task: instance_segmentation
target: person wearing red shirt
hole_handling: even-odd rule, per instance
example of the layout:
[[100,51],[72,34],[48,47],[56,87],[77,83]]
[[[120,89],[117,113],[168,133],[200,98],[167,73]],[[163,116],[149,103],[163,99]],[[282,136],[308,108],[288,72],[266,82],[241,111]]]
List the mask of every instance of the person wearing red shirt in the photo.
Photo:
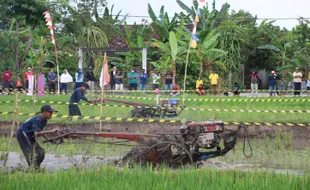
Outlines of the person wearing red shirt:
[[171,92],[170,95],[176,96],[180,94],[180,90],[178,86],[176,84],[172,84]]
[[10,84],[10,82],[12,79],[12,72],[7,68],[4,69],[6,70],[2,72],[3,86],[4,90],[5,88],[9,88]]
[[28,83],[29,85],[28,80],[28,76],[33,75],[35,74],[33,73],[31,67],[28,67],[28,69],[26,73],[24,74],[24,78],[26,82],[26,89],[28,89]]

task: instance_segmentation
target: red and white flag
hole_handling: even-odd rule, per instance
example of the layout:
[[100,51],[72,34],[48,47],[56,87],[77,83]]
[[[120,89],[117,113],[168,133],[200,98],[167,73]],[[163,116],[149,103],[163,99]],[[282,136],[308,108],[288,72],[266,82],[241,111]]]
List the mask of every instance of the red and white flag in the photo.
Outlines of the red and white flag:
[[49,12],[47,11],[46,10],[43,14],[45,19],[46,24],[50,30],[52,43],[55,45],[55,42],[54,29],[52,22],[52,18]]
[[108,64],[107,55],[105,51],[104,56],[104,58],[102,66],[102,69],[100,77],[100,87],[102,88],[107,85],[110,84],[110,76],[108,68]]

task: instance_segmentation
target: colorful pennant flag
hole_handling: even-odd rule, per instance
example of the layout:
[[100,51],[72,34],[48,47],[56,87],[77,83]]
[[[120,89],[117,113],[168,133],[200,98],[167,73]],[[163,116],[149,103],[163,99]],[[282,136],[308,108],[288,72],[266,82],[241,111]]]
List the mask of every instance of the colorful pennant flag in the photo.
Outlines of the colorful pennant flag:
[[46,24],[50,30],[52,42],[55,46],[55,42],[54,29],[52,22],[52,18],[49,12],[47,11],[46,10],[43,14],[45,19]]
[[198,26],[199,18],[200,13],[201,15],[200,9],[202,9],[205,5],[206,1],[205,3],[205,0],[200,0],[199,3],[198,8],[197,8],[194,22],[193,27],[192,34],[192,38],[190,42],[190,47],[192,48],[196,48],[197,46],[197,41],[199,41],[199,40],[196,36],[197,24]]

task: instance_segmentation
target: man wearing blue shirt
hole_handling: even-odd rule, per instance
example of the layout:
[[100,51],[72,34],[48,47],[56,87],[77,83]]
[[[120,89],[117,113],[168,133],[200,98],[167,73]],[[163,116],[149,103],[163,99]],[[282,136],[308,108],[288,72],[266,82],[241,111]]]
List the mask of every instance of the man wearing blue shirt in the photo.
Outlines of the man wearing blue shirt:
[[54,72],[53,69],[51,69],[49,74],[48,75],[48,79],[47,77],[48,81],[49,93],[55,93],[56,89],[56,82],[57,76]]
[[145,69],[142,69],[142,73],[139,75],[140,83],[140,90],[146,90],[146,87],[148,76],[145,72]]
[[82,115],[80,110],[77,104],[79,103],[81,99],[87,102],[89,102],[87,98],[85,97],[84,93],[88,88],[89,90],[89,85],[86,83],[85,82],[82,86],[76,89],[75,90],[72,95],[70,99],[69,110],[69,115],[72,116],[77,115],[81,116]]
[[[31,118],[26,121],[20,126],[16,136],[19,144],[29,166],[36,168],[34,169],[39,169],[41,164],[43,161],[45,156],[45,152],[43,148],[38,144],[35,138],[35,136],[37,136],[43,134],[43,132],[41,132],[47,123],[47,120],[52,118],[53,111],[54,112],[58,112],[49,105],[45,105],[41,107],[41,114],[35,116]],[[45,131],[44,134],[55,132],[55,130],[50,130],[52,131]]]

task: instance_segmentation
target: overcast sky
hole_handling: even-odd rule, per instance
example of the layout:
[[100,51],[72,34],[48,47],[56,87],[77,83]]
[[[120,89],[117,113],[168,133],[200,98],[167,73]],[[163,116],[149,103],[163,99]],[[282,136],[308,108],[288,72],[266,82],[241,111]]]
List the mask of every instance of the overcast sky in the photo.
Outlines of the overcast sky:
[[[305,17],[310,17],[310,0],[216,0],[216,6],[218,10],[221,8],[222,4],[228,2],[231,6],[230,10],[238,10],[242,9],[249,12],[253,15],[257,15],[258,18],[296,18],[300,16]],[[147,8],[147,4],[150,3],[157,16],[161,6],[164,5],[166,10],[169,14],[169,16],[173,16],[175,11],[176,12],[182,11],[176,2],[176,0],[107,0],[109,8],[114,4],[114,9],[113,13],[116,14],[120,10],[122,10],[122,14],[127,14],[134,16],[148,16]],[[289,29],[293,28],[299,22],[296,20],[279,20],[275,24]],[[128,17],[127,22],[131,24],[135,21],[140,24],[142,18],[134,18]],[[183,0],[182,2],[190,6],[192,5],[192,0]],[[211,8],[213,0],[207,0],[209,6]]]

